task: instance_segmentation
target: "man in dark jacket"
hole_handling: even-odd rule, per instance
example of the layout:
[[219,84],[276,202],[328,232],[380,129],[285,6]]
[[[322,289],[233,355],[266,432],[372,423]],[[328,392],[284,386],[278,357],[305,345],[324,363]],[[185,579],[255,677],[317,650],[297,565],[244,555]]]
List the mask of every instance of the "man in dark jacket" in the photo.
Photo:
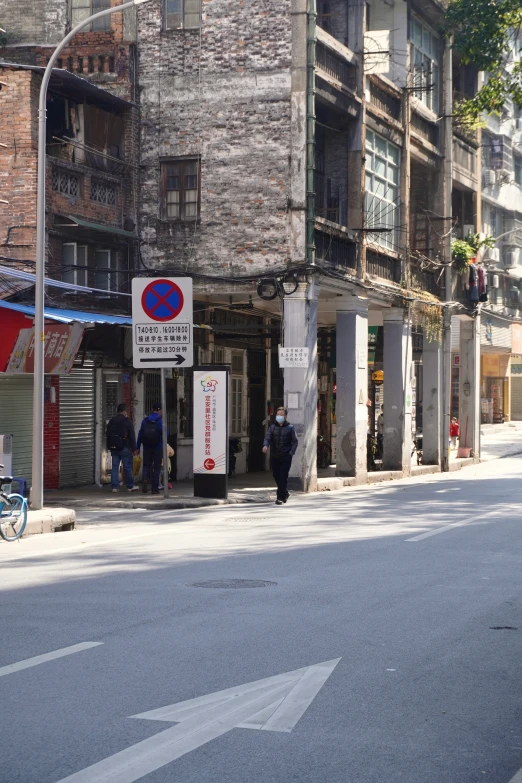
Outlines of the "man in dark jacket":
[[152,487],[152,494],[159,494],[159,482],[162,464],[163,456],[162,415],[162,407],[160,403],[155,403],[152,407],[152,413],[143,420],[138,434],[137,445],[138,453],[141,446],[143,446],[143,459],[142,492],[147,494],[149,479]]
[[129,493],[138,490],[133,478],[133,454],[136,448],[136,443],[134,429],[132,422],[128,417],[126,405],[122,403],[117,406],[117,415],[110,420],[107,426],[107,448],[111,451],[112,459],[111,482],[113,492],[119,492],[119,471],[120,463],[123,463],[124,474]]
[[276,423],[271,425],[268,430],[263,445],[263,453],[267,453],[269,446],[271,450],[271,460],[273,475],[277,485],[277,497],[276,504],[280,505],[287,502],[289,495],[287,487],[290,466],[298,445],[298,440],[294,428],[287,420],[287,409],[279,408],[276,413]]

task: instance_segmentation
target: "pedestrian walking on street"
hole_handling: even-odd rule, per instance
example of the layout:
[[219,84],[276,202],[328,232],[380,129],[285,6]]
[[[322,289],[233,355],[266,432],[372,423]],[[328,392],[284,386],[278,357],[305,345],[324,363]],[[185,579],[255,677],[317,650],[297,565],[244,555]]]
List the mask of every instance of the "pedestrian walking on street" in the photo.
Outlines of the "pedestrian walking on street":
[[112,461],[111,478],[112,492],[119,492],[119,471],[120,463],[123,464],[124,475],[129,493],[138,490],[133,478],[133,454],[136,449],[136,444],[134,428],[132,422],[128,417],[127,406],[122,403],[117,406],[117,415],[111,418],[107,426],[106,436],[107,440],[107,448],[111,451]]
[[298,445],[298,440],[294,428],[287,420],[287,410],[281,406],[276,413],[276,422],[269,427],[263,445],[263,453],[267,452],[270,447],[270,452],[273,475],[277,485],[277,497],[276,504],[281,505],[287,502],[289,495],[287,487],[290,466]]
[[163,456],[162,415],[162,408],[160,403],[157,403],[152,406],[152,410],[151,414],[143,419],[138,435],[137,444],[137,453],[139,453],[140,447],[143,446],[143,462],[142,489],[143,493],[147,493],[149,481],[151,482],[152,494],[159,494],[159,482],[162,464]]
[[457,449],[457,440],[460,434],[459,423],[456,417],[452,417],[450,425],[450,431],[451,445],[453,449]]

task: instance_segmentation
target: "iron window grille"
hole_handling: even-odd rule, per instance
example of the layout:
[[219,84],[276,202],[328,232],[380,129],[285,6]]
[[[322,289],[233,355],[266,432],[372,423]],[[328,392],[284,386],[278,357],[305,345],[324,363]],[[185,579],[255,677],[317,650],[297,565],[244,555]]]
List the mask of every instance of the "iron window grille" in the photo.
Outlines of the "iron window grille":
[[68,172],[58,170],[54,169],[52,175],[52,190],[61,194],[73,197],[78,197],[80,194],[80,178],[77,176]]
[[97,180],[91,180],[90,198],[95,202],[109,206],[114,206],[116,203],[116,189],[114,185]]

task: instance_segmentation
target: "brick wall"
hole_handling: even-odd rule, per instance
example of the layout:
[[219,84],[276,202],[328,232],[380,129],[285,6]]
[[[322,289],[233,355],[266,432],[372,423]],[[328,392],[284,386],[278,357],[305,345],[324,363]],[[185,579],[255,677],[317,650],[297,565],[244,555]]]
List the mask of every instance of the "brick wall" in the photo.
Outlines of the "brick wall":
[[0,80],[4,82],[0,91],[0,143],[6,147],[0,145],[0,198],[9,203],[0,205],[0,255],[16,258],[34,259],[34,248],[36,213],[37,145],[38,85],[32,71],[14,71],[3,68],[0,71]]
[[[6,39],[8,44],[13,47],[25,44],[29,46],[42,45],[56,46],[70,29],[70,0],[15,0],[0,0],[0,18],[2,22],[2,26],[6,31]],[[111,32],[116,41],[133,40],[135,33],[135,12],[133,8],[123,14],[119,13],[110,16],[111,31],[95,33],[101,35]],[[121,0],[111,0],[111,6],[121,5]],[[78,35],[87,36],[91,33],[82,33]]]
[[[121,165],[121,173],[113,173],[72,162],[69,155],[70,147],[57,145],[50,148],[54,155],[48,155],[46,184],[47,218],[48,276],[61,278],[61,245],[63,241],[75,241],[79,236],[83,244],[119,250],[120,268],[126,271],[135,265],[135,244],[115,235],[91,232],[87,238],[80,230],[54,230],[55,215],[73,215],[94,223],[123,228],[125,217],[137,222],[138,180],[137,176],[138,130],[137,110],[133,107],[124,112],[123,158],[128,165]],[[0,257],[35,261],[36,220],[38,95],[41,82],[40,75],[31,71],[1,68],[0,78],[5,84],[0,91],[0,115],[3,121],[0,132],[0,163],[0,198],[6,201],[0,210]],[[79,178],[80,184],[79,195],[74,197],[53,190],[53,170]],[[93,180],[113,186],[116,192],[116,203],[112,205],[103,204],[91,198],[91,184]],[[119,281],[126,289],[128,283],[128,275],[121,275]],[[94,249],[88,259],[94,264]],[[95,286],[94,272],[89,283]],[[110,123],[112,115],[109,111],[107,117]]]
[[[289,255],[289,215],[291,135],[291,0],[258,0],[255,4],[236,0],[209,0],[203,4],[202,30],[162,30],[161,7],[158,0],[140,7],[138,19],[141,119],[141,229],[145,262],[152,266],[187,266],[225,276],[249,274],[286,265]],[[160,201],[160,160],[178,156],[201,157],[201,220],[196,224],[163,220],[157,215]]]
[[[135,60],[135,51],[133,43],[135,38],[135,10],[131,9],[124,14],[118,13],[110,17],[111,30],[80,33],[73,39],[72,45],[64,49],[60,56],[57,67],[62,67],[82,76],[125,99],[134,100]],[[7,32],[2,41],[5,45],[0,47],[0,60],[15,63],[45,66],[55,47],[70,29],[69,12],[69,0],[0,0],[0,19],[2,26]],[[113,6],[120,5],[122,0],[111,0]]]
[[50,390],[46,392],[46,397],[44,405],[44,487],[47,489],[59,489],[59,472],[60,468],[59,451],[60,432],[59,419],[59,376],[51,376],[51,386],[54,390],[56,396],[55,403],[51,402],[51,395]]

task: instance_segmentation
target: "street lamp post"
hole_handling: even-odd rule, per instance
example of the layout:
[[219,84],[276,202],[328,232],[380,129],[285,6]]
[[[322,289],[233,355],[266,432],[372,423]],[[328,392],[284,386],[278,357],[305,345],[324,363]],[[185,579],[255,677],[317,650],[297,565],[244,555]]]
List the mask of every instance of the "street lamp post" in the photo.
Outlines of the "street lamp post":
[[44,343],[45,337],[44,324],[45,268],[46,202],[45,198],[46,180],[46,104],[48,85],[54,65],[61,52],[76,34],[93,21],[141,4],[149,0],[129,0],[129,1],[93,14],[74,27],[70,32],[58,45],[51,57],[43,75],[39,98],[38,151],[36,235],[36,267],[34,328],[35,332],[34,361],[33,430],[31,507],[37,510],[43,508],[44,383]]

